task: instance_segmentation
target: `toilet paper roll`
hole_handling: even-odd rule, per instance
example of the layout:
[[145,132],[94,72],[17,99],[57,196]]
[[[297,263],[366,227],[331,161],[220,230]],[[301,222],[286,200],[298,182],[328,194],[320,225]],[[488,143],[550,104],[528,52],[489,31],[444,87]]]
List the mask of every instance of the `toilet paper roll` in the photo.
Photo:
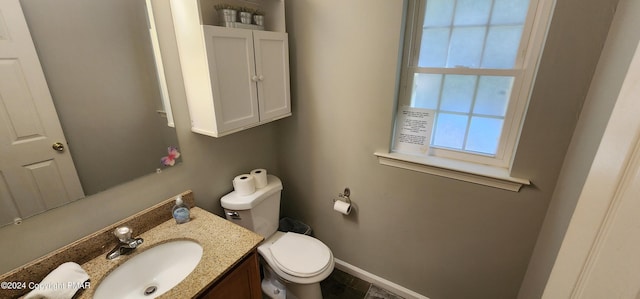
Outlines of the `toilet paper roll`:
[[234,189],[238,195],[243,196],[249,195],[254,193],[255,191],[255,177],[250,174],[242,174],[237,176],[233,179],[233,183]]
[[266,187],[268,183],[267,178],[267,171],[264,169],[255,169],[250,172],[250,174],[254,176],[256,189],[257,188],[258,189]]
[[340,200],[336,200],[334,204],[334,210],[345,215],[349,215],[351,211],[351,204]]

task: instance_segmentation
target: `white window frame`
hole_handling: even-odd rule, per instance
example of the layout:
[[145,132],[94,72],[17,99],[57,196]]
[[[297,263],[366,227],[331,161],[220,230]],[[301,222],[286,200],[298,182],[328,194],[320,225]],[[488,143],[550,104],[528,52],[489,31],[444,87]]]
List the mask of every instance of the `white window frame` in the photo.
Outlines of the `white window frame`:
[[[522,185],[529,185],[529,180],[511,177],[510,170],[536,74],[556,0],[531,0],[527,17],[523,29],[520,45],[515,64],[513,69],[424,68],[417,68],[426,0],[407,0],[406,28],[405,29],[400,82],[398,96],[398,108],[410,105],[414,74],[418,72],[444,74],[477,75],[508,75],[514,77],[512,92],[504,119],[502,132],[495,156],[485,155],[431,146],[428,155],[409,155],[397,153],[376,153],[381,164],[409,169],[514,191],[518,191]],[[502,186],[505,182],[508,186]]]

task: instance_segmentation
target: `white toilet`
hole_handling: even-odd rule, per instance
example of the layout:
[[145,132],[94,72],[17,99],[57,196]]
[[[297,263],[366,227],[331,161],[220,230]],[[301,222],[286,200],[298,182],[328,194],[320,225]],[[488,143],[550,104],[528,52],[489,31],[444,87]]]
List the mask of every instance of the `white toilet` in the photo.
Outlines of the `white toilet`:
[[334,260],[331,250],[323,243],[317,239],[303,234],[277,231],[279,222],[280,199],[282,187],[280,179],[272,175],[268,175],[268,185],[263,188],[257,189],[255,193],[241,197],[234,191],[221,198],[221,204],[228,220],[262,235],[265,239],[258,249],[262,262],[264,277],[262,281],[262,291],[271,298],[285,299],[321,299],[320,281],[328,277],[334,268]]

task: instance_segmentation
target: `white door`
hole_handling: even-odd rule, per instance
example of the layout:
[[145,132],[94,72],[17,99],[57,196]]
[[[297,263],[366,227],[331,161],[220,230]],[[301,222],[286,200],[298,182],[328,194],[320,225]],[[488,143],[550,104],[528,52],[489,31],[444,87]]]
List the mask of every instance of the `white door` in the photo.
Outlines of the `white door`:
[[[83,191],[68,149],[57,114],[22,11],[18,0],[1,0],[0,5],[0,225],[12,222],[15,217],[27,217],[83,197]],[[64,148],[60,151],[53,150],[52,144],[60,142]]]
[[553,299],[560,298],[601,299],[599,298],[634,299],[640,298],[640,99],[640,49],[637,48],[599,148],[581,194],[544,293],[543,298]]
[[256,61],[256,73],[258,77],[258,92],[260,115],[260,122],[266,122],[291,115],[290,96],[290,82],[289,69],[288,38],[287,33],[280,32],[254,31],[254,42]]

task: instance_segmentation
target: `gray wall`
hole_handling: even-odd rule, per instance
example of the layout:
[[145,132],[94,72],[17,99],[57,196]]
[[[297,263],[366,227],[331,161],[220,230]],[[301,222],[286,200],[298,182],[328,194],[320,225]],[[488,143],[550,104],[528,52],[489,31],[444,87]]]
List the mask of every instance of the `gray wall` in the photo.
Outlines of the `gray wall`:
[[556,258],[569,223],[597,150],[633,55],[640,39],[640,18],[640,2],[632,0],[620,0],[607,39],[575,131],[568,150],[555,191],[553,195],[533,254],[519,294],[519,298],[540,298],[543,291]]
[[[388,150],[391,137],[400,34],[402,1],[378,0],[374,1],[296,0],[287,2],[287,29],[290,35],[293,107],[294,116],[279,123],[279,163],[284,185],[283,209],[285,214],[310,224],[316,235],[330,247],[337,258],[432,298],[516,298],[566,151],[610,24],[616,1],[588,0],[559,0],[545,49],[514,166],[514,174],[531,179],[534,185],[516,193],[425,174],[379,165],[373,152]],[[353,215],[346,217],[332,211],[332,198],[349,186],[357,208]]]

